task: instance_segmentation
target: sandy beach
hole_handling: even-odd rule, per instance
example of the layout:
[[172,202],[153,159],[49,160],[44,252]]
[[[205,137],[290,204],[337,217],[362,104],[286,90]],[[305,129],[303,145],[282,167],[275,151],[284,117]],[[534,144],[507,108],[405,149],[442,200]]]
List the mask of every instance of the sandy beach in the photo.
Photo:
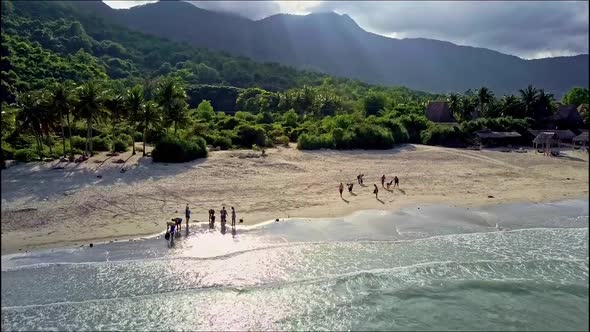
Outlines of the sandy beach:
[[[526,153],[504,152],[489,150],[477,151],[417,145],[404,145],[388,151],[299,151],[295,147],[267,149],[267,157],[261,157],[259,152],[244,150],[211,152],[208,159],[181,164],[166,164],[152,163],[151,159],[127,153],[117,157],[108,157],[102,153],[81,164],[35,163],[14,165],[2,171],[1,250],[5,254],[43,248],[86,245],[98,242],[134,238],[164,231],[166,221],[173,217],[184,217],[184,205],[189,203],[193,214],[191,222],[207,222],[207,209],[233,206],[246,225],[280,218],[297,217],[303,218],[343,216],[359,210],[372,209],[394,210],[404,206],[439,203],[455,206],[474,206],[512,202],[539,202],[588,196],[588,154],[578,150],[565,151],[562,158],[549,158],[530,150]],[[381,187],[380,178],[384,173],[388,179],[396,175],[400,178],[400,188],[388,191]],[[353,196],[345,190],[342,200],[338,195],[339,182],[355,182]],[[365,188],[356,183],[356,176],[359,172],[365,174]],[[372,193],[374,183],[380,187],[378,201]],[[124,166],[112,162],[120,158],[126,160]],[[125,167],[127,172],[121,173],[121,167]]]

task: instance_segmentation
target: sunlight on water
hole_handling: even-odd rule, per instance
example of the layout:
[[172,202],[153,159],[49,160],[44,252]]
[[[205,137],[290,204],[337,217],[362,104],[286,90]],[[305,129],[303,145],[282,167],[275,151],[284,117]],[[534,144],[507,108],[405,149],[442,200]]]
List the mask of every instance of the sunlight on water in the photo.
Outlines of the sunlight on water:
[[208,230],[202,225],[195,225],[169,248],[161,237],[140,241],[98,245],[93,248],[3,256],[2,261],[2,330],[251,330],[468,329],[487,330],[510,329],[586,329],[588,322],[588,201],[570,201],[556,204],[503,206],[473,211],[434,207],[389,213],[366,211],[347,218],[316,220],[295,220],[239,229],[235,236]]

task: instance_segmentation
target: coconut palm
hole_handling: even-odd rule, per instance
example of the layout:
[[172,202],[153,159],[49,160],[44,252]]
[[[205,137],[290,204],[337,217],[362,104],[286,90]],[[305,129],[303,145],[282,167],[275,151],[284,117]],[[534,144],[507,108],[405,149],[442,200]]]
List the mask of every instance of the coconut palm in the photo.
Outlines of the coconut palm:
[[450,110],[455,117],[460,119],[461,120],[462,120],[461,116],[459,113],[460,104],[461,100],[459,95],[455,93],[451,93],[447,98],[447,102]]
[[537,97],[534,118],[539,119],[551,115],[551,110],[552,104],[555,100],[553,94],[546,93],[543,89],[539,89]]
[[521,117],[522,115],[520,112],[520,106],[521,106],[517,97],[513,95],[505,95],[501,100],[502,117],[503,116]]
[[69,117],[73,104],[73,100],[71,90],[65,84],[57,83],[52,86],[52,87],[47,97],[48,108],[53,114],[57,114],[59,120],[62,138],[63,152],[63,157],[66,157],[66,151],[64,123],[64,114],[67,118],[67,124],[69,132],[70,148],[70,155],[72,154],[71,127],[70,129]]
[[146,137],[147,131],[151,128],[158,128],[162,121],[162,117],[158,107],[156,103],[152,101],[148,101],[142,109],[142,113],[140,114],[142,126],[143,140],[143,151],[142,156],[146,157]]
[[176,135],[179,122],[185,121],[188,106],[186,101],[187,97],[185,92],[181,85],[176,80],[168,78],[160,82],[155,92],[155,100],[161,108],[167,125],[173,124],[175,136]]
[[105,98],[104,93],[97,83],[93,82],[89,82],[78,88],[78,99],[76,111],[79,117],[85,119],[87,126],[87,139],[85,148],[85,152],[87,155],[92,153],[92,136],[93,122],[97,122],[104,117],[107,113],[104,107],[104,102]]
[[39,93],[33,92],[19,95],[16,100],[18,107],[22,110],[17,115],[17,120],[23,130],[30,129],[35,137],[35,143],[40,160],[42,158],[43,144],[41,134],[41,99]]
[[494,94],[486,87],[481,87],[481,88],[477,90],[477,97],[479,114],[484,114],[484,107],[494,100]]
[[[142,114],[145,106],[145,102],[143,88],[137,85],[132,88],[128,90],[125,99],[125,105],[128,112],[128,119],[135,133],[136,124],[138,120]],[[136,154],[135,147],[135,138],[133,134],[133,141],[132,154],[135,155]]]
[[531,85],[529,85],[525,90],[521,89],[519,90],[521,101],[524,107],[525,112],[525,116],[532,116],[531,112],[538,99],[538,90]]

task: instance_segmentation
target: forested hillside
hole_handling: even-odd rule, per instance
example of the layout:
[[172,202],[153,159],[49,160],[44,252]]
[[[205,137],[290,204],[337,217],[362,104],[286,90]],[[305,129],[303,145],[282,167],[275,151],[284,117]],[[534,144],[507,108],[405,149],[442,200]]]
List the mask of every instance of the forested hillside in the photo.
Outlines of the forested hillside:
[[[366,148],[388,149],[395,144],[408,142],[447,145],[466,144],[473,131],[482,128],[524,131],[555,111],[556,105],[552,95],[531,86],[520,91],[519,96],[496,96],[487,87],[477,87],[463,94],[437,95],[415,91],[402,87],[375,86],[352,80],[299,70],[271,63],[261,64],[251,60],[173,42],[133,31],[104,20],[89,12],[83,12],[68,2],[2,1],[2,44],[1,81],[2,123],[2,159],[31,160],[48,157],[73,159],[75,154],[91,154],[95,151],[123,151],[137,148],[132,142],[152,143],[156,145],[153,156],[156,161],[184,161],[207,155],[205,145],[226,149],[259,147],[297,142],[300,149],[334,148],[339,149]],[[424,111],[428,101],[446,100],[461,126],[453,127],[436,125],[425,118]],[[575,89],[575,104],[587,103],[588,89]],[[478,112],[483,119],[471,118]]]

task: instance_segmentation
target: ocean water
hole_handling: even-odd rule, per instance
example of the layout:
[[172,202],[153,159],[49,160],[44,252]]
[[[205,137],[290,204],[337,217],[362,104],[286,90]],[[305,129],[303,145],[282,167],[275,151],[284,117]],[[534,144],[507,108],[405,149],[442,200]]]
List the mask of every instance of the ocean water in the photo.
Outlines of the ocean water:
[[414,207],[395,212],[365,211],[344,218],[311,220],[297,219],[237,228],[234,235],[229,227],[226,234],[195,224],[170,247],[162,237],[96,245],[92,248],[67,249],[3,256],[1,278],[2,330],[588,330],[588,198],[546,204],[497,205],[479,209],[452,208],[441,206]]

